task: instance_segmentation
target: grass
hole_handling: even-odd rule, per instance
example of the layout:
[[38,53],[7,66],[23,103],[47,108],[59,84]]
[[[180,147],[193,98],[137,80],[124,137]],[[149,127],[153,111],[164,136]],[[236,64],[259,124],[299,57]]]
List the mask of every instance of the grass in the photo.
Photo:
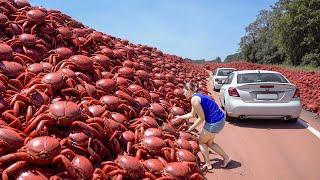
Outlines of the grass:
[[277,65],[275,66],[279,66],[281,67],[290,69],[298,71],[309,71],[320,72],[320,68],[319,67],[309,66],[311,65],[305,66],[296,66],[284,64],[279,64],[281,65]]

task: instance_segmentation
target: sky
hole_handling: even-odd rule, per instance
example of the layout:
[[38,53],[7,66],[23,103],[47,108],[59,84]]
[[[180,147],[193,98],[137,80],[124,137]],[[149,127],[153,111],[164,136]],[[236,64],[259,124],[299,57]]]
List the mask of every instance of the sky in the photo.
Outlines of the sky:
[[57,9],[88,26],[96,30],[119,38],[126,39],[135,44],[142,44],[158,48],[165,53],[172,54],[185,58],[196,59],[214,59],[219,56],[223,60],[228,55],[236,52],[239,48],[240,39],[245,33],[245,27],[255,20],[259,11],[263,9],[268,9],[278,0],[175,0],[30,0],[29,2],[34,6],[42,6],[48,9]]

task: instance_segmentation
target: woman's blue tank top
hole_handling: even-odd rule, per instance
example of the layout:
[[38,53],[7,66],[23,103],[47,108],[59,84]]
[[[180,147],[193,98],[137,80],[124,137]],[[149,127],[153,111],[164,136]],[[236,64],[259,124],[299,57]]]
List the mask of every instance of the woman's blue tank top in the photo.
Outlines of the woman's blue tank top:
[[206,95],[204,95],[200,93],[197,93],[192,96],[197,96],[201,98],[201,105],[204,112],[205,117],[205,121],[208,123],[215,123],[223,119],[225,115],[224,113],[218,106],[213,99]]

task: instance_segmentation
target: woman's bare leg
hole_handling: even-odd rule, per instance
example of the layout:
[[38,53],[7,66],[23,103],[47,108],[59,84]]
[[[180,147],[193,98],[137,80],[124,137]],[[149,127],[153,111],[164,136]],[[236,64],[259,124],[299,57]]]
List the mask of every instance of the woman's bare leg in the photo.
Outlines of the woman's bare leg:
[[222,148],[216,143],[214,141],[215,134],[214,133],[212,140],[211,138],[208,142],[208,147],[214,151],[218,154],[223,157],[224,162],[223,164],[224,168],[226,166],[229,161],[230,163],[231,158],[230,160],[230,156],[228,156]]
[[202,153],[205,161],[205,164],[210,164],[209,154],[209,150],[207,144],[199,144],[201,153]]
[[209,154],[209,150],[207,144],[210,141],[211,137],[209,133],[208,133],[203,130],[202,131],[199,137],[199,142],[200,150],[203,155],[205,162],[205,166],[207,166],[211,165],[210,163]]

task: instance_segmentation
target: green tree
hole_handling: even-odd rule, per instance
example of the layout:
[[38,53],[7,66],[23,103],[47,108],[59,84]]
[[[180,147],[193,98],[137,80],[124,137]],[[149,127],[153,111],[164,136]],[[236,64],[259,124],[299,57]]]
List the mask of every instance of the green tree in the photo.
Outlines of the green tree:
[[227,58],[224,59],[224,63],[235,61],[241,61],[243,59],[242,54],[241,52],[236,52],[238,53],[231,54],[225,57]]
[[[256,20],[252,23],[251,23],[247,26],[245,30],[246,32],[245,36],[242,37],[240,42],[240,46],[244,59],[248,60],[250,62],[257,62],[261,63],[264,61],[263,57],[271,57],[269,53],[273,51],[277,50],[272,40],[271,41],[272,36],[272,32],[271,30],[272,26],[273,11],[261,10],[258,15]],[[273,63],[276,60],[272,60]]]
[[220,57],[218,56],[214,61],[217,63],[221,63],[222,62]]
[[[280,0],[272,6],[271,10],[261,10],[257,16],[256,20],[248,25],[245,29],[245,35],[240,40],[240,53],[243,59],[250,62],[259,63],[272,64],[289,63],[293,65],[305,65],[320,66],[320,0]],[[230,55],[225,60],[226,62],[234,59],[234,55]]]
[[278,11],[274,20],[275,30],[278,34],[278,44],[285,53],[287,57],[289,62],[294,65],[304,65],[308,64],[316,66],[320,66],[319,60],[320,54],[320,0],[293,0],[291,1],[283,1],[278,7]]

